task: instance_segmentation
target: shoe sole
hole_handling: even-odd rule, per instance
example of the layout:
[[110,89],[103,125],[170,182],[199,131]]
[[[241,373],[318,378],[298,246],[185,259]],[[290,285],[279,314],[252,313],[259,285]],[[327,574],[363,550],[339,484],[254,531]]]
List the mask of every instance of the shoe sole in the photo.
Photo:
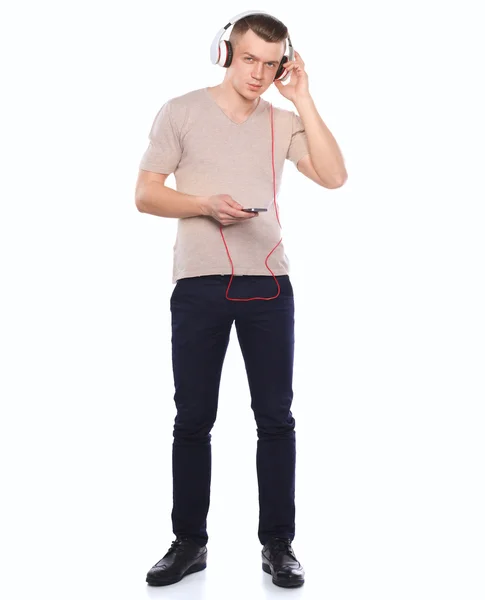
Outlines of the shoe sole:
[[[272,576],[272,583],[278,586],[287,588],[292,587],[299,587],[304,584],[304,580],[297,580],[293,581],[289,580],[277,580]],[[272,574],[270,566],[263,562],[262,567],[263,571],[271,575]]]
[[206,567],[206,563],[201,564],[195,564],[193,565],[179,577],[168,580],[163,581],[147,577],[146,580],[147,583],[154,586],[160,586],[169,585],[177,582],[184,578],[187,575],[204,570]]

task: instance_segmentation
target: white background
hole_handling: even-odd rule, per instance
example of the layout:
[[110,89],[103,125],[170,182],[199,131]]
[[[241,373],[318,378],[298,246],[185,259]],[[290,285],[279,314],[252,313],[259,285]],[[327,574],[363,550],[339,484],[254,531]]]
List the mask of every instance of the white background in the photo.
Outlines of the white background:
[[[485,368],[484,207],[483,29],[476,2],[265,2],[260,7],[225,1],[195,4],[138,1],[134,2],[23,2],[2,13],[1,205],[1,451],[2,460],[1,585],[4,598],[96,599],[183,598],[272,598],[287,592],[296,598],[359,599],[484,599],[485,546],[484,432]],[[316,107],[342,148],[349,177],[342,189],[330,190],[316,186],[287,161],[279,200],[284,244],[290,260],[296,307],[296,345],[293,410],[297,436],[297,523],[293,547],[307,574],[305,587],[289,592],[276,587],[261,569],[257,529],[256,430],[241,353],[233,330],[222,377],[218,417],[213,432],[213,472],[207,569],[167,588],[149,588],[144,575],[165,553],[171,543],[171,450],[174,409],[170,349],[171,260],[177,221],[139,213],[134,204],[135,182],[153,118],[166,99],[222,81],[225,71],[209,62],[209,49],[214,35],[233,16],[251,8],[273,13],[288,26],[294,46],[304,59]],[[285,108],[294,107],[273,87],[263,98]]]

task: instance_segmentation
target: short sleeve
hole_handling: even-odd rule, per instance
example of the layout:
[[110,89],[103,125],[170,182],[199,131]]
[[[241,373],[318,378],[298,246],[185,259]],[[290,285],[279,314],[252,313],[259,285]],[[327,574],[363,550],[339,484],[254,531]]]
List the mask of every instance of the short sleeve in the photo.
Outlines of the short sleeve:
[[292,132],[290,142],[287,153],[286,158],[292,161],[296,166],[300,159],[309,153],[309,148],[305,129],[301,117],[292,110]]
[[172,114],[170,100],[161,107],[154,120],[149,133],[149,144],[143,155],[139,165],[140,169],[147,170],[159,173],[170,174],[174,172],[180,160],[182,152],[179,131],[173,119]]

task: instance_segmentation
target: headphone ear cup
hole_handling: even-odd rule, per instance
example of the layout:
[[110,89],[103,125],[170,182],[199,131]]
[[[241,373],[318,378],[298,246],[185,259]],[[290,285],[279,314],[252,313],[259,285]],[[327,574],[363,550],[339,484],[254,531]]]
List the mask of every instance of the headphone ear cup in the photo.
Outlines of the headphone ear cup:
[[281,80],[286,74],[286,69],[282,65],[288,61],[288,57],[287,56],[283,56],[274,79],[275,80]]
[[219,58],[217,64],[225,68],[229,67],[232,61],[233,55],[233,51],[231,42],[227,40],[221,40],[219,47]]

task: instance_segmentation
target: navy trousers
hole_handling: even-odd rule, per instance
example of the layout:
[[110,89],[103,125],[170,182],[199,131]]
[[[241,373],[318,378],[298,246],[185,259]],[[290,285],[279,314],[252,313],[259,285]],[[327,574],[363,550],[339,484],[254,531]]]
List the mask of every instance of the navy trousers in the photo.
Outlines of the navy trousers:
[[[173,432],[172,460],[173,478],[173,499],[172,522],[174,535],[189,536],[202,546],[208,542],[207,521],[210,499],[211,461],[211,430],[216,420],[221,373],[232,326],[234,321],[245,365],[257,431],[256,463],[259,493],[259,513],[258,536],[262,545],[273,535],[293,540],[295,533],[295,463],[296,459],[295,420],[290,409],[293,397],[292,385],[294,352],[294,297],[289,275],[276,276],[280,286],[280,295],[272,300],[231,301],[225,297],[230,275],[208,275],[177,280],[170,301],[172,320],[172,352],[176,413]],[[272,276],[245,276],[234,276],[228,296],[237,298],[270,297],[277,295],[277,286]]]

